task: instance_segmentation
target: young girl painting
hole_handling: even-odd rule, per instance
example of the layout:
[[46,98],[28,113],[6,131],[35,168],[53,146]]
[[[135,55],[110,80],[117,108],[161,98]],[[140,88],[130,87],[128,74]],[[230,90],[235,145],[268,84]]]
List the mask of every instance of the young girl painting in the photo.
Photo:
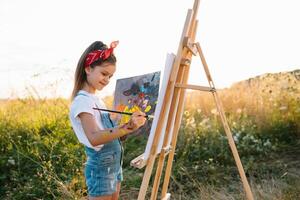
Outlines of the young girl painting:
[[122,145],[119,138],[128,134],[138,129],[144,125],[146,119],[144,113],[139,111],[133,113],[128,123],[118,127],[114,123],[109,113],[100,111],[93,108],[106,108],[104,102],[95,95],[96,91],[100,91],[108,84],[110,79],[116,71],[116,58],[113,53],[114,48],[118,45],[118,41],[112,42],[109,48],[100,41],[96,41],[89,46],[82,55],[78,63],[75,74],[75,80],[69,116],[73,129],[80,143],[84,145],[85,151],[87,156],[87,160],[85,166],[85,176],[88,193],[90,200],[113,200],[118,199],[122,177],[122,156],[123,154]]

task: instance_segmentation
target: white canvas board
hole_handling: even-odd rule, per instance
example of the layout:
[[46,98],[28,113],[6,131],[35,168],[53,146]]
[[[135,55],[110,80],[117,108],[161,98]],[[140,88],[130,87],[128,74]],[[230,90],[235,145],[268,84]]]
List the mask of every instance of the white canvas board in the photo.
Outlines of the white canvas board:
[[[151,149],[153,142],[154,137],[160,114],[162,109],[162,106],[166,92],[167,87],[172,67],[176,56],[173,54],[167,54],[167,55],[164,72],[163,73],[163,79],[161,79],[160,88],[157,105],[156,108],[153,121],[145,151],[143,160],[147,160],[150,154]],[[160,138],[159,140],[159,144],[156,152],[160,154],[162,147],[165,134],[165,131],[167,123],[167,119],[170,107],[170,105],[167,109],[166,107],[166,113],[165,117],[163,121],[164,121],[162,129],[162,133]],[[170,141],[171,135],[168,140],[170,145],[171,139]]]

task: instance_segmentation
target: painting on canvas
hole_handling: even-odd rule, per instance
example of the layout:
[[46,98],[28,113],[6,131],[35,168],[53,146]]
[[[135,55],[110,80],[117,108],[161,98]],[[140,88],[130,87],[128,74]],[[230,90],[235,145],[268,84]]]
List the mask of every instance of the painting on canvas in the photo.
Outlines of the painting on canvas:
[[[159,91],[160,77],[160,72],[155,72],[151,73],[122,79],[118,79],[116,85],[114,99],[114,109],[120,111],[125,112],[129,112],[131,113],[137,111],[141,111],[149,115],[153,115],[157,104],[157,100]],[[140,134],[148,136],[151,130],[152,120],[147,120],[146,124],[141,128],[133,134]],[[129,122],[130,116],[128,115],[122,115],[119,121],[119,125]]]

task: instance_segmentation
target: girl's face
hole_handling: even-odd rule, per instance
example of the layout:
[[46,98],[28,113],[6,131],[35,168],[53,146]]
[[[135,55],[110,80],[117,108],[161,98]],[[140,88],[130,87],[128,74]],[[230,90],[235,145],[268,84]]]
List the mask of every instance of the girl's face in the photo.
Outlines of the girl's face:
[[96,92],[96,90],[102,90],[109,82],[111,77],[112,77],[116,70],[116,66],[112,64],[108,63],[103,63],[103,64],[99,66],[95,66],[94,68],[88,67],[85,69],[87,76],[87,81],[91,91]]

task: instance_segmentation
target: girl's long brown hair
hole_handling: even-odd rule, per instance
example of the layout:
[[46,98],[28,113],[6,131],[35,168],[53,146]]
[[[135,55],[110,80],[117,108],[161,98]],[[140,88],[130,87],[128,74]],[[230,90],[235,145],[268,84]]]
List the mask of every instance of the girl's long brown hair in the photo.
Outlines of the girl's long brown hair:
[[[71,100],[73,100],[78,92],[80,90],[83,88],[84,84],[87,80],[87,78],[84,65],[87,54],[93,51],[98,50],[102,50],[107,48],[107,45],[106,45],[100,41],[96,41],[90,45],[84,52],[81,56],[78,62],[76,70],[74,79],[75,79],[74,83],[73,92],[72,90]],[[91,64],[92,69],[93,68],[96,66],[100,66],[104,63],[109,63],[115,65],[116,63],[116,58],[113,54],[105,60],[104,61],[100,59]]]

